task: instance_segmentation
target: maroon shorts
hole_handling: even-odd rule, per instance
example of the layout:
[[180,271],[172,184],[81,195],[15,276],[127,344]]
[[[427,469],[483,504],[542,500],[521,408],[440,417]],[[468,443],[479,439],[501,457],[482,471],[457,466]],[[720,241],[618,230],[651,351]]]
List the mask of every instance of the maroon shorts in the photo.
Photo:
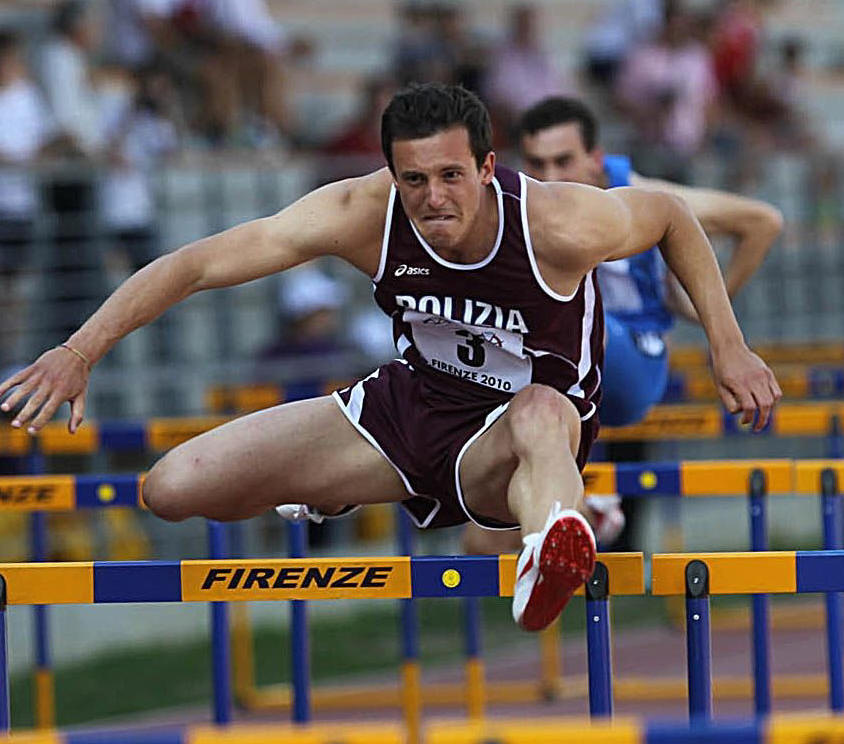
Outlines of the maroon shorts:
[[[469,512],[464,502],[458,474],[462,457],[468,449],[506,410],[512,395],[487,395],[466,383],[420,374],[407,362],[396,360],[381,367],[366,378],[333,394],[345,415],[358,430],[395,468],[411,496],[401,503],[418,526],[425,528],[446,527],[472,521],[488,529],[512,529],[518,526],[501,522]],[[598,430],[597,416],[591,406],[592,415],[583,417],[577,466],[582,470]],[[572,399],[579,411],[585,407],[582,400]]]

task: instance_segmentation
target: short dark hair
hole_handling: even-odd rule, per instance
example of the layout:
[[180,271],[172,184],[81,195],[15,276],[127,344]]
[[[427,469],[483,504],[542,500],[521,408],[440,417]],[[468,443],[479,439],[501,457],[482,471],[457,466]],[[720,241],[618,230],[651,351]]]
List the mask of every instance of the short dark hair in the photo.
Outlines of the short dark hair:
[[466,127],[469,137],[470,147],[478,168],[482,166],[487,154],[492,150],[492,131],[489,113],[483,103],[475,94],[459,85],[447,85],[439,83],[412,84],[396,93],[382,115],[381,132],[382,149],[391,172],[395,174],[392,152],[392,145],[395,140],[426,138],[456,126]]
[[70,36],[78,25],[84,18],[88,10],[88,4],[87,0],[65,0],[55,7],[53,18],[53,28],[56,33],[61,36]]
[[524,135],[532,135],[541,130],[555,126],[574,122],[579,125],[584,146],[587,151],[593,150],[597,145],[599,129],[597,119],[590,109],[580,99],[561,97],[548,97],[531,107],[522,114],[517,127],[519,141]]
[[22,47],[22,40],[19,34],[13,30],[6,28],[0,29],[0,57],[4,57],[16,51]]

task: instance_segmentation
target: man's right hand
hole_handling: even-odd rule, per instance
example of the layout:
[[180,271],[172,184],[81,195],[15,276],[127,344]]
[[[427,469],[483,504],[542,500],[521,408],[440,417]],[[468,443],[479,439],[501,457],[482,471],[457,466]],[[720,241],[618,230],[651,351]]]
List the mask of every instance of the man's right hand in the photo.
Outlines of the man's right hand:
[[83,419],[90,371],[84,361],[67,348],[56,347],[45,352],[32,364],[0,383],[0,399],[10,390],[14,389],[0,407],[5,412],[12,411],[26,398],[26,403],[10,424],[17,429],[25,427],[29,434],[34,434],[49,422],[60,406],[66,401],[71,402],[71,414],[68,424],[68,432],[75,433]]

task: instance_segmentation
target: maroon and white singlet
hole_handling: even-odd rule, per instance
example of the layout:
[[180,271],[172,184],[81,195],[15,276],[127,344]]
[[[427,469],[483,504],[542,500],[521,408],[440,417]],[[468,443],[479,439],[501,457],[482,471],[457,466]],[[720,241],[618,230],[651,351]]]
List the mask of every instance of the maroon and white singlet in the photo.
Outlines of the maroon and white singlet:
[[568,397],[581,415],[582,427],[578,466],[583,468],[598,428],[596,412],[600,394],[600,368],[603,352],[603,313],[595,273],[590,270],[570,297],[557,294],[541,278],[531,243],[527,217],[526,176],[497,166],[493,182],[498,204],[499,226],[496,240],[486,258],[475,264],[452,263],[436,255],[406,215],[395,187],[390,192],[379,270],[374,279],[376,304],[393,319],[394,339],[401,358],[376,370],[371,376],[334,395],[347,417],[396,469],[411,496],[402,503],[421,527],[442,527],[473,520],[486,528],[512,528],[466,510],[459,479],[459,464],[467,449],[505,410],[512,396],[531,382],[551,386]]

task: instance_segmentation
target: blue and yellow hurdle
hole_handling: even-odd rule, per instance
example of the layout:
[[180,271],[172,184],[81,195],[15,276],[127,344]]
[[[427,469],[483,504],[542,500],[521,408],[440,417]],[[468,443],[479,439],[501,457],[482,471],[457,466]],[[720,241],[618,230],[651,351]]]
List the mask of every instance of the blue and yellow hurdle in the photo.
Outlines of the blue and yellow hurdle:
[[[836,460],[799,461],[773,460],[769,461],[741,461],[685,462],[589,465],[586,472],[587,489],[602,493],[621,491],[634,496],[666,495],[689,496],[748,494],[754,472],[760,475],[755,493],[751,491],[750,504],[756,529],[763,533],[765,519],[764,498],[767,494],[792,493],[816,494],[822,490],[821,474],[828,471],[837,479],[841,477],[844,464]],[[61,510],[92,507],[138,506],[141,476],[106,476],[68,476],[16,477],[0,479],[0,503],[9,508],[25,510]],[[477,621],[469,614],[467,621],[467,677],[470,681],[466,688],[422,692],[422,697],[433,702],[451,702],[468,699],[470,710],[478,717],[483,711],[483,701],[536,699],[538,693],[535,683],[498,690],[496,685],[483,686],[483,670],[478,639]],[[387,704],[391,698],[389,691],[374,696],[371,690],[357,694],[314,691],[314,703],[319,706],[338,707],[371,704],[374,698]],[[412,624],[406,619],[404,629],[406,690],[411,690],[418,681],[418,664]],[[291,699],[290,692],[283,690],[255,690],[256,700],[249,701],[267,707],[286,706]],[[650,689],[647,681],[619,680],[616,686],[618,694],[639,694]],[[217,621],[215,634],[222,649],[228,619],[224,607],[214,604]],[[767,658],[763,633],[757,629],[767,626],[767,614],[760,612],[754,624],[759,640],[758,660]],[[825,518],[837,512],[837,486],[833,486],[823,496],[828,503],[824,510]],[[570,694],[581,694],[583,687],[578,681],[572,681]],[[795,680],[794,692],[806,687],[805,680]],[[676,693],[675,690],[651,690],[651,694],[663,695]],[[761,539],[754,544],[755,549],[765,549],[765,541]],[[761,712],[766,706],[763,695],[757,704]],[[210,535],[222,527],[210,523]],[[839,600],[831,594],[827,600],[834,605]],[[835,530],[828,529],[829,540],[835,539]],[[239,684],[245,684],[243,674],[237,677]],[[764,604],[764,597],[758,597],[753,602]],[[405,693],[404,708],[411,710]],[[303,606],[301,624],[305,623]],[[816,693],[817,683],[810,691]]]
[[[10,604],[101,603],[123,602],[340,599],[360,596],[406,598],[417,596],[503,596],[510,583],[513,558],[410,557],[121,563],[0,564],[0,730],[9,730],[5,613],[6,600]],[[689,712],[693,726],[626,720],[586,723],[561,720],[522,722],[477,722],[436,725],[408,733],[408,741],[463,744],[579,741],[588,742],[764,742],[837,741],[844,731],[844,719],[838,717],[780,718],[759,717],[752,722],[711,722],[711,679],[708,599],[711,594],[838,592],[844,590],[844,551],[790,551],[786,552],[670,554],[653,556],[653,595],[686,595]],[[594,619],[602,617],[609,586],[623,586],[629,580],[639,589],[642,576],[641,554],[624,556],[602,556],[586,591],[586,610],[591,626],[602,625],[597,633],[588,633],[590,711],[599,720],[613,712],[609,625]],[[213,741],[252,744],[265,741],[285,742],[288,733],[301,743],[405,741],[396,729],[333,729],[329,735],[317,729],[263,729],[232,727],[115,734],[108,741],[140,744]],[[103,740],[104,734],[70,734],[45,732],[8,737],[9,742],[86,744]]]
[[[48,424],[36,438],[12,429],[0,429],[0,453],[26,458],[32,473],[44,472],[44,455],[153,450],[164,451],[229,419],[223,416],[152,420],[141,422],[92,422],[71,437],[61,423]],[[33,559],[38,560],[45,556],[44,512],[115,506],[140,506],[138,477],[131,476],[49,476],[20,481],[18,486],[0,486],[0,509],[32,511]],[[630,495],[715,495],[714,483],[726,495],[746,492],[745,473],[726,462],[723,467],[710,462],[677,466],[666,464],[608,467],[595,464],[588,472],[590,490],[605,493],[617,490]],[[641,425],[604,430],[604,440],[693,439],[747,434],[730,415],[714,405],[658,406]],[[827,436],[840,450],[840,418],[844,411],[844,403],[781,404],[765,433],[777,436]],[[290,698],[283,693],[255,689],[250,670],[245,607],[238,606],[234,616],[238,698],[250,707],[276,707]],[[47,607],[36,607],[37,670],[35,675],[37,720],[45,728],[53,723],[52,684],[46,628]],[[542,668],[539,694],[550,697],[567,694],[568,688],[559,684],[559,667],[556,637],[553,632],[542,635]],[[467,599],[467,677],[483,676],[478,634],[472,636],[477,608]],[[271,386],[252,395],[251,402],[266,405],[272,395],[304,397],[322,393],[324,389],[281,391]],[[535,699],[537,692],[532,685],[507,688],[506,699]],[[724,691],[743,695],[747,687],[742,683],[727,685],[725,680]],[[332,694],[317,698],[320,705],[332,705]],[[439,696],[444,701],[455,701],[455,690]],[[346,694],[334,698],[340,706],[351,702]],[[477,712],[482,707],[476,695],[469,704]],[[802,680],[794,692],[812,688]],[[650,687],[634,684],[630,693]],[[577,692],[583,687],[576,682],[568,687]],[[753,603],[761,606],[765,599],[756,597]],[[488,693],[494,701],[497,694],[494,687]],[[405,646],[412,649],[405,629]],[[826,547],[836,546],[825,540]]]

